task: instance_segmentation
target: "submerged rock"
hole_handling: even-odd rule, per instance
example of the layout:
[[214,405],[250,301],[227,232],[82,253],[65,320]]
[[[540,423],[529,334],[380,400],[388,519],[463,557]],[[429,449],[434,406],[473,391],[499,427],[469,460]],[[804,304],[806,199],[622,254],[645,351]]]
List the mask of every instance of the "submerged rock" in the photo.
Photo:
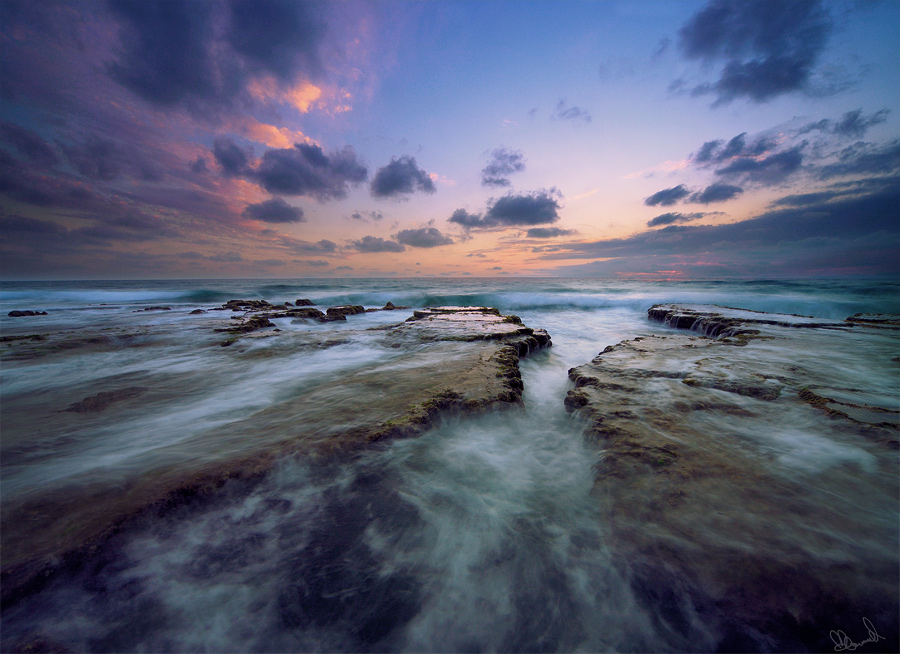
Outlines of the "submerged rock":
[[[520,357],[551,342],[548,333],[505,320],[495,309],[441,308],[412,321],[365,332],[367,338],[378,338],[391,354],[350,368],[344,373],[308,376],[302,385],[286,384],[275,400],[246,414],[151,448],[146,455],[137,455],[122,465],[96,469],[61,484],[36,487],[16,497],[3,496],[2,510],[2,599],[5,606],[38,589],[58,571],[81,565],[126,522],[145,511],[161,512],[187,501],[216,493],[229,479],[255,479],[269,472],[285,455],[317,458],[339,456],[386,439],[414,437],[424,432],[442,416],[454,412],[478,412],[522,403],[522,383],[518,366]],[[46,438],[65,438],[74,420],[112,424],[135,407],[120,401],[138,391],[137,387],[95,394],[47,417],[18,416],[16,423],[29,433],[47,431]],[[293,335],[281,333],[274,348],[279,356],[292,357],[309,340],[298,340],[297,349],[291,349]],[[257,329],[271,322],[262,314],[253,314],[233,330]],[[164,391],[154,385],[154,391],[132,401],[147,403],[147,411],[152,411],[153,394]],[[345,341],[326,338],[323,346],[336,346]],[[9,434],[13,438],[26,441],[29,435]],[[340,330],[345,339],[350,329]]]
[[331,319],[345,319],[346,316],[351,315],[356,315],[365,313],[365,309],[363,306],[355,305],[347,305],[343,306],[333,307],[327,309],[326,312],[327,317]]
[[718,308],[668,306],[651,308],[649,318],[699,333],[657,335],[629,340],[607,348],[590,363],[569,370],[574,386],[565,399],[567,409],[587,417],[586,436],[600,448],[595,487],[596,498],[609,524],[614,549],[628,553],[635,590],[652,605],[667,604],[667,618],[688,632],[700,623],[695,649],[801,651],[832,650],[831,630],[848,631],[865,616],[895,648],[898,634],[897,434],[896,394],[884,395],[882,384],[897,372],[886,356],[884,371],[847,369],[841,351],[887,352],[896,347],[896,335],[865,327]]
[[8,317],[26,317],[42,315],[48,315],[46,311],[32,310],[13,310],[8,313]]
[[93,413],[102,411],[112,404],[118,402],[135,397],[147,390],[145,387],[130,387],[111,391],[107,391],[101,392],[86,398],[79,402],[71,404],[65,411],[79,413]]

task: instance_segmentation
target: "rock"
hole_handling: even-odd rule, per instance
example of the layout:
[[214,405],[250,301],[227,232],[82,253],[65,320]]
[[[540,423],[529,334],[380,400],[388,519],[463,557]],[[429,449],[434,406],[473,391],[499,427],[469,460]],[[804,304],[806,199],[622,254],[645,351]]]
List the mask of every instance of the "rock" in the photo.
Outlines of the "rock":
[[120,389],[113,391],[105,391],[86,398],[79,402],[70,405],[65,411],[79,413],[94,413],[102,411],[113,403],[136,397],[148,389],[145,387],[128,387],[130,388]]
[[266,301],[262,300],[230,300],[221,306],[225,309],[229,309],[233,311],[258,311],[272,308],[272,305]]
[[[289,386],[269,405],[169,444],[154,448],[149,462],[73,478],[67,487],[38,488],[12,500],[4,494],[2,510],[2,599],[6,606],[44,584],[68,565],[78,566],[90,560],[108,538],[143,511],[163,512],[193,498],[211,496],[229,480],[252,480],[268,473],[287,456],[316,458],[341,456],[386,439],[416,437],[447,413],[486,411],[522,403],[522,382],[518,367],[520,357],[551,342],[546,332],[503,320],[497,311],[478,308],[439,309],[411,322],[379,328],[366,334],[396,349],[397,355],[356,367],[343,376],[312,376],[291,395]],[[11,421],[4,413],[4,438],[29,438],[32,432],[52,431],[51,438],[66,436],[69,420],[86,418],[59,411],[51,417],[17,415],[17,421],[28,434],[7,434]],[[76,404],[89,412],[125,397],[101,392]],[[293,342],[308,346],[309,340],[291,341],[297,334],[279,334],[277,356],[294,356]],[[110,407],[108,418],[99,408],[90,420],[116,419],[118,413]],[[243,325],[264,324],[265,316],[253,315]],[[343,340],[322,338],[322,347],[335,346]],[[345,340],[350,328],[339,330]]]
[[294,305],[294,304],[288,301],[285,301],[284,304],[287,307],[293,307]]
[[43,315],[48,315],[46,311],[26,310],[13,310],[8,313],[8,317],[23,317]]
[[[395,310],[407,310],[412,307],[406,306],[396,306],[391,302],[389,300],[381,310],[389,310],[387,311]],[[372,310],[376,311],[379,309],[374,309]]]
[[216,329],[217,332],[224,332],[234,334],[244,334],[268,327],[274,327],[274,323],[264,316],[258,315],[254,315],[233,327],[221,329]]
[[141,309],[133,311],[135,312],[148,311],[159,311],[163,310],[167,311],[171,310],[171,307],[165,306],[152,306]]
[[201,309],[196,309],[191,311],[189,315],[194,315],[205,314],[206,312],[205,310]]
[[326,316],[330,319],[345,319],[346,316],[351,315],[356,315],[365,313],[365,308],[358,305],[346,305],[344,306],[340,306],[328,308],[326,311]]
[[821,651],[834,649],[828,633],[867,616],[884,636],[896,643],[898,606],[897,463],[898,411],[874,380],[891,378],[890,369],[850,371],[839,357],[823,355],[844,350],[876,355],[890,339],[881,329],[720,308],[653,306],[648,317],[694,332],[637,338],[607,347],[592,362],[569,370],[575,387],[566,395],[566,408],[587,418],[586,436],[602,450],[596,469],[595,495],[610,529],[610,545],[629,559],[635,592],[657,607],[662,597],[686,625],[694,614],[704,627],[706,642],[691,642],[694,649]]
[[313,306],[316,304],[315,303],[308,299],[297,299],[294,304],[297,306]]

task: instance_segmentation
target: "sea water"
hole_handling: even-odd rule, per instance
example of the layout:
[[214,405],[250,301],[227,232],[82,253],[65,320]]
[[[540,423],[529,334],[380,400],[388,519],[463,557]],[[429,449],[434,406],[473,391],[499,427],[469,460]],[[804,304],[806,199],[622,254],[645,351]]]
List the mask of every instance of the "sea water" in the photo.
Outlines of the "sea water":
[[[4,650],[37,634],[74,651],[540,651],[701,650],[716,646],[702,619],[683,606],[676,625],[634,591],[621,552],[611,551],[592,491],[598,450],[581,438],[586,424],[563,409],[569,370],[621,340],[665,332],[669,328],[647,321],[646,310],[655,303],[701,303],[838,320],[856,313],[900,313],[900,284],[882,280],[666,282],[518,278],[512,279],[358,279],[81,282],[9,282],[0,289],[0,331],[4,337],[67,330],[73,333],[129,335],[120,348],[85,349],[43,359],[4,359],[0,368],[2,501],[87,478],[110,480],[159,465],[178,465],[176,445],[201,447],[193,437],[233,423],[305,392],[307,386],[401,355],[365,328],[399,323],[420,307],[447,305],[492,306],[550,332],[554,346],[523,359],[524,407],[480,416],[448,418],[419,438],[394,442],[328,462],[284,458],[263,480],[231,482],[213,497],[133,520],[95,558],[6,609],[2,617]],[[216,346],[222,314],[188,315],[233,299],[262,299],[276,303],[306,298],[323,307],[348,304],[377,308],[388,302],[410,308],[349,317],[347,323],[320,324],[277,318],[278,327],[314,341],[335,337],[333,347],[279,351],[276,338],[253,341],[240,353]],[[839,465],[872,472],[868,448],[832,442],[804,432],[802,425],[779,425],[757,449],[792,475]],[[98,417],[75,427],[59,427],[69,405],[115,384],[147,389],[131,411],[110,422]],[[884,374],[874,384],[896,399],[899,380],[863,356],[840,352],[849,375]],[[896,504],[888,501],[871,520],[895,520]],[[46,416],[47,437],[29,428],[29,416]],[[47,310],[48,316],[10,318],[12,309]],[[884,352],[896,351],[897,343],[886,337]],[[141,311],[162,304],[170,311]],[[189,453],[225,457],[229,452]]]

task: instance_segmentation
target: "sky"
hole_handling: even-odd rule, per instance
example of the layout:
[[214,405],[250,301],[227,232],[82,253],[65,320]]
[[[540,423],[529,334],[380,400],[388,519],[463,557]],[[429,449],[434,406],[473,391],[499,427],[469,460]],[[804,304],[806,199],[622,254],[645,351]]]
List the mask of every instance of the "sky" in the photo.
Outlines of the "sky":
[[109,279],[476,276],[598,276],[628,279],[693,279],[897,276],[900,271],[900,1],[716,0],[709,2],[664,0],[403,2],[232,0],[0,1],[0,279]]

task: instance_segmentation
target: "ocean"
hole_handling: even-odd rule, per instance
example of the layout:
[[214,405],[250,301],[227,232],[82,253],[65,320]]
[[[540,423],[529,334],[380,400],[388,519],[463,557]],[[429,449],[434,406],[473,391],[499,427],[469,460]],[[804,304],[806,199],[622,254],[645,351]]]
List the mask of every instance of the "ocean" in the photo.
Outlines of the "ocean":
[[[118,523],[93,550],[5,603],[0,650],[35,642],[72,651],[260,651],[703,651],[720,645],[699,612],[683,607],[673,620],[669,601],[635,588],[628,552],[610,544],[605,516],[597,506],[596,467],[603,448],[585,439],[586,418],[567,412],[563,402],[572,385],[567,372],[623,340],[677,332],[646,317],[654,303],[706,304],[840,321],[856,313],[900,314],[900,283],[889,280],[638,281],[509,277],[482,279],[327,279],[4,282],[0,288],[0,469],[3,510],[39,496],[51,504],[128,492],[128,480],[272,449],[302,417],[291,414],[292,401],[369,366],[388,364],[407,352],[383,341],[384,329],[429,306],[489,306],[551,333],[552,346],[521,359],[525,405],[472,416],[448,416],[419,437],[380,444],[337,457],[276,456],[260,474],[234,478],[210,493],[183,497]],[[788,479],[839,474],[870,477],[889,494],[872,503],[870,527],[896,534],[898,499],[890,496],[897,468],[876,463],[877,445],[830,441],[798,421],[742,446]],[[221,328],[231,313],[208,311],[232,299],[293,302],[303,297],[322,307],[354,304],[377,309],[390,302],[403,309],[367,313],[328,323],[275,318],[276,327],[295,336],[290,348],[269,337],[220,348]],[[858,376],[897,404],[900,386],[896,363],[900,343],[892,330],[873,348],[836,352],[848,378]],[[89,396],[120,392],[108,410],[72,409]],[[709,438],[718,438],[730,419],[725,415],[708,419]],[[36,353],[42,335],[63,333],[51,351]],[[30,515],[37,525],[54,518],[53,506]],[[47,315],[8,317],[13,310],[47,311]],[[361,402],[380,402],[376,392]]]

